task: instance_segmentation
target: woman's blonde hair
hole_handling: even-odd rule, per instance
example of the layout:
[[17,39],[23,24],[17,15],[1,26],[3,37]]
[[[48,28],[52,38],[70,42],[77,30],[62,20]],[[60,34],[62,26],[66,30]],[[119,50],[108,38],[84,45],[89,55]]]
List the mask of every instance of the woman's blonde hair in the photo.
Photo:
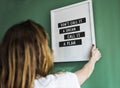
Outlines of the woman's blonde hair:
[[49,50],[48,43],[48,38],[47,34],[44,30],[43,27],[31,20],[26,20],[28,21],[22,22],[11,27],[6,33],[0,46],[0,88],[32,88],[35,78],[37,75],[42,76],[46,76],[49,72],[53,65],[53,60],[50,49]]

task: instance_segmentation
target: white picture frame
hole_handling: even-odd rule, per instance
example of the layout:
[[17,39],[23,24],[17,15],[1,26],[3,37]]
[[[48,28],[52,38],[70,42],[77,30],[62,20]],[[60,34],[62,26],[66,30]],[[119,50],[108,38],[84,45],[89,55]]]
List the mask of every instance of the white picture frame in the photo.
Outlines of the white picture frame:
[[88,1],[83,1],[78,3],[63,7],[57,9],[51,10],[51,31],[52,45],[52,49],[54,52],[54,62],[64,62],[81,61],[88,61],[89,59],[90,52],[92,44],[96,45],[95,40],[94,22],[93,15],[92,0],[86,0]]

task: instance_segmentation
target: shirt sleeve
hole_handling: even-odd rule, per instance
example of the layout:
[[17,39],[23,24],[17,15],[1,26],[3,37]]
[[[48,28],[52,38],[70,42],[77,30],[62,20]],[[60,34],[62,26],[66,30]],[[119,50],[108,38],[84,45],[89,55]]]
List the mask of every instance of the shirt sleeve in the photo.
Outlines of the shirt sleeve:
[[56,80],[54,82],[55,84],[55,88],[80,88],[80,85],[78,81],[77,75],[74,73],[68,72],[63,73],[54,75],[56,76]]
[[34,88],[80,88],[80,87],[77,76],[75,73],[69,72],[63,72],[65,73],[53,74],[55,75],[52,74],[45,77],[41,77],[41,78],[35,80],[34,84]]

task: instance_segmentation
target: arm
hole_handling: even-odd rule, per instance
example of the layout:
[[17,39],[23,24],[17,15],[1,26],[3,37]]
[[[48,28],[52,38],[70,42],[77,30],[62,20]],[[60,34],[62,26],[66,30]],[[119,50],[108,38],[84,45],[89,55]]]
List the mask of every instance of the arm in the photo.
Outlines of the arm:
[[84,80],[87,80],[92,73],[94,69],[95,65],[96,62],[100,59],[101,55],[100,51],[98,50],[99,49],[94,46],[92,46],[91,52],[91,56],[89,61],[86,63],[82,69],[75,72],[76,76],[77,74],[78,80],[81,86],[84,82],[86,81]]

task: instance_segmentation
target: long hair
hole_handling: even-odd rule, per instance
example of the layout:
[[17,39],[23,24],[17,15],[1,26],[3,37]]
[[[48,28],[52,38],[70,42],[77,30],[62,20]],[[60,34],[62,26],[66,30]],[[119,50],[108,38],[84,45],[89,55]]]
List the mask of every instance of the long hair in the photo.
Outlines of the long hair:
[[16,24],[9,28],[5,35],[1,44],[0,45],[0,88],[32,88],[34,83],[34,81],[37,75],[41,77],[46,75],[50,73],[49,72],[53,65],[53,60],[50,49],[49,50],[48,43],[48,37],[46,32],[45,32],[43,27],[31,20],[27,20],[27,21]]

